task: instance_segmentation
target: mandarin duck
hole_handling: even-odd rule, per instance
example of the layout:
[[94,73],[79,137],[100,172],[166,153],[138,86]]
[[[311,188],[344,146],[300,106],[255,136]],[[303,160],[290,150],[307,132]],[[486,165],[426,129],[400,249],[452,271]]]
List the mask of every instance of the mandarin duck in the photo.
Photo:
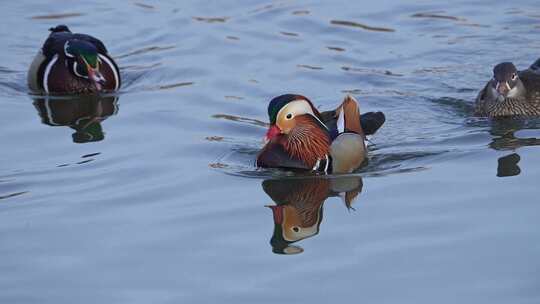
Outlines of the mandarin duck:
[[104,139],[104,134],[101,123],[110,116],[118,114],[118,97],[111,96],[86,95],[75,97],[58,99],[40,98],[35,98],[34,105],[40,116],[42,123],[51,126],[68,126],[76,131],[71,136],[74,143],[96,142]]
[[512,62],[504,62],[496,65],[493,70],[493,77],[479,93],[476,99],[475,114],[478,116],[497,117],[508,116],[535,116],[540,115],[540,58],[526,70],[518,71]]
[[304,252],[302,248],[292,244],[301,240],[317,235],[323,219],[323,205],[329,197],[338,196],[342,198],[347,208],[350,209],[353,202],[362,190],[363,185],[361,177],[355,176],[343,176],[336,178],[309,178],[275,179],[265,180],[262,184],[263,189],[277,205],[267,206],[272,209],[274,224],[274,231],[270,242],[273,253],[284,254],[292,254]]
[[385,120],[383,112],[370,112],[360,116],[358,102],[351,96],[345,97],[344,101],[336,110],[320,113],[309,99],[301,95],[285,94],[272,99],[268,107],[268,113],[270,121],[270,127],[266,135],[266,144],[257,156],[256,165],[263,168],[278,168],[326,173],[349,173],[360,167],[366,159],[367,149],[364,141],[366,136],[374,133],[381,127]]
[[29,87],[34,93],[57,94],[79,94],[117,91],[121,85],[120,73],[116,63],[108,53],[104,44],[98,39],[85,34],[72,33],[66,25],[59,25],[50,29],[51,33],[34,59],[29,69],[27,78]]

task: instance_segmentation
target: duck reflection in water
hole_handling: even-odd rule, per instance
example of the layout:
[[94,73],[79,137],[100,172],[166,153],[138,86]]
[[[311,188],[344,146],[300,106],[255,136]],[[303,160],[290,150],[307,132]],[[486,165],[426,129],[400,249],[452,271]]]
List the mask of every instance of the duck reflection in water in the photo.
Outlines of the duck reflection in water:
[[515,132],[525,129],[540,129],[540,120],[536,119],[532,120],[527,120],[508,117],[508,118],[493,120],[490,132],[493,137],[492,141],[489,145],[492,149],[500,151],[511,151],[513,152],[498,159],[497,174],[498,177],[518,176],[521,172],[521,168],[519,167],[520,155],[515,151],[519,148],[525,146],[535,146],[540,145],[540,139],[534,138],[520,138],[515,136]]
[[118,114],[118,97],[114,96],[78,96],[76,97],[56,98],[44,97],[35,99],[34,104],[41,118],[42,123],[51,126],[68,126],[76,131],[72,135],[72,139],[74,143],[83,143],[100,141],[104,139],[104,134],[101,123],[110,116]]
[[304,239],[317,235],[323,219],[323,206],[328,197],[341,197],[347,209],[351,209],[354,201],[362,190],[363,184],[360,176],[343,176],[330,178],[316,177],[276,179],[265,180],[262,184],[263,189],[277,205],[267,206],[273,211],[274,231],[270,241],[273,252],[277,254],[295,254],[303,252],[303,248],[292,244]]

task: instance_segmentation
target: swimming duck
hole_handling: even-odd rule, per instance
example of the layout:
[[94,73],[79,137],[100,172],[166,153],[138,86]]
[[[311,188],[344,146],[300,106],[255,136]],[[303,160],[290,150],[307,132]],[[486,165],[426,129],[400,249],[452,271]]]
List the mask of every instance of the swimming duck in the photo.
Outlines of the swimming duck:
[[358,102],[351,96],[346,96],[343,102],[336,110],[320,113],[309,99],[301,95],[285,94],[272,99],[268,107],[270,126],[265,138],[267,142],[257,157],[256,163],[258,167],[273,168],[280,168],[328,173],[349,173],[360,167],[366,158],[367,150],[364,140],[366,135],[373,134],[381,127],[385,120],[384,114],[380,112],[371,112],[360,116]]
[[274,230],[270,242],[273,253],[284,254],[294,254],[303,252],[302,248],[292,244],[301,240],[312,237],[318,234],[323,218],[323,206],[328,197],[341,197],[348,209],[352,209],[352,204],[361,192],[363,185],[361,177],[346,175],[336,178],[294,178],[265,180],[262,184],[263,189],[276,205],[265,206],[272,210],[274,223]]
[[31,64],[28,74],[28,83],[30,90],[36,93],[55,94],[78,94],[115,91],[120,88],[121,82],[119,69],[114,60],[110,57],[104,44],[98,39],[85,34],[72,33],[66,25],[59,25],[49,29],[51,33]]
[[476,103],[475,114],[479,116],[495,117],[520,115],[521,116],[535,116],[540,115],[540,58],[536,62],[527,69],[522,71],[518,71],[512,62],[504,62],[496,65],[493,70],[493,77],[479,93],[476,99]]

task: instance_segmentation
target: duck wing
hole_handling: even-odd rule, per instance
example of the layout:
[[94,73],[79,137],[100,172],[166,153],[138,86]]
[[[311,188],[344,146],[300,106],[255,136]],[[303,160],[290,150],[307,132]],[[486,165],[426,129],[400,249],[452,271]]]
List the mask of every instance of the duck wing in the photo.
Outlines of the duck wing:
[[[540,67],[536,70],[531,67],[531,68],[524,70],[519,72],[519,77],[527,91],[527,100],[534,103],[540,103]],[[540,58],[536,63],[540,64]]]
[[538,72],[540,72],[540,58],[536,60],[529,68],[531,70]]
[[73,33],[68,30],[56,30],[60,27],[58,27],[51,29],[51,33],[44,43],[42,50],[43,54],[48,58],[52,57],[56,54],[64,54],[64,46],[66,41],[71,40],[80,40],[88,42],[95,46],[98,52],[102,54],[109,54],[103,42],[96,38],[92,36],[85,34]]
[[[363,114],[359,115],[360,125],[363,130],[365,135],[372,135],[376,133],[385,122],[385,117],[384,113],[380,112],[368,112]],[[321,119],[323,123],[327,126],[331,133],[333,138],[335,138],[339,132],[338,133],[337,123],[338,119],[337,110],[333,110],[329,111],[321,112]]]

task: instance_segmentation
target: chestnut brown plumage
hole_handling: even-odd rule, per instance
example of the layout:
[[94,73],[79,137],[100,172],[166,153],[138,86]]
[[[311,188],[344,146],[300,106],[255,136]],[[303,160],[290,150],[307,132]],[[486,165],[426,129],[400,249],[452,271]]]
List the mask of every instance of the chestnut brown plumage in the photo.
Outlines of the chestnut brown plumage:
[[307,114],[296,117],[297,125],[291,131],[289,134],[283,136],[282,140],[286,151],[293,157],[301,160],[309,167],[313,167],[318,159],[324,158],[329,153],[330,139],[328,134],[313,117]]

